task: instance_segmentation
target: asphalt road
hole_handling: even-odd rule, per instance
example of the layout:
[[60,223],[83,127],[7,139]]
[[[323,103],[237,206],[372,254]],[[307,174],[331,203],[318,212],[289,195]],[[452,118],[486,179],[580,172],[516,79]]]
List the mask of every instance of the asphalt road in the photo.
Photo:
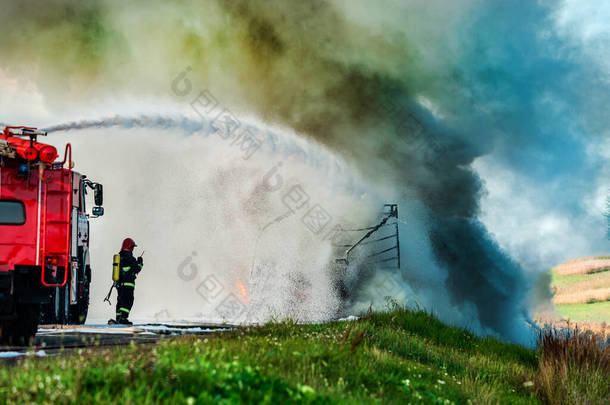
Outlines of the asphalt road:
[[56,355],[72,351],[79,348],[112,346],[129,344],[133,342],[141,344],[150,344],[172,336],[187,335],[203,335],[227,329],[231,327],[226,325],[202,324],[189,323],[185,324],[175,324],[148,323],[130,326],[108,325],[44,325],[40,326],[33,346],[28,347],[22,346],[0,346],[0,362],[14,360],[27,356],[43,357]]

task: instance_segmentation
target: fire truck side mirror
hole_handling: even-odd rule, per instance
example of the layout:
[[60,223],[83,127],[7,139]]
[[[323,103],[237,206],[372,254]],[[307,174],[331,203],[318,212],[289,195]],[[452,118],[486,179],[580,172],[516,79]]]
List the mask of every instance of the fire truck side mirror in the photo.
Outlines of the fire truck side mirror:
[[[94,197],[95,205],[100,206],[104,205],[103,204],[103,188],[102,184],[96,183],[94,186]],[[100,207],[95,207],[98,208],[102,208]],[[102,211],[103,213],[103,208]]]
[[100,206],[96,206],[92,208],[92,213],[95,217],[99,217],[104,215],[104,208]]

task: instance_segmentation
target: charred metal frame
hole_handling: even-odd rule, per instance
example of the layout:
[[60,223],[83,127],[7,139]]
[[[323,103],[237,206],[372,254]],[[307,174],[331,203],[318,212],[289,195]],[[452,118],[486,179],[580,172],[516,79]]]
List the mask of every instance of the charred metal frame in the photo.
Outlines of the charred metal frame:
[[[336,259],[337,264],[349,265],[350,254],[356,247],[365,245],[374,244],[385,240],[389,240],[395,238],[396,242],[394,246],[382,250],[368,255],[364,258],[374,258],[395,250],[396,252],[395,256],[378,260],[370,260],[365,262],[365,264],[384,263],[396,261],[396,268],[400,269],[401,265],[399,232],[398,221],[398,204],[384,204],[382,215],[382,220],[375,226],[356,229],[344,229],[345,232],[368,232],[363,236],[354,244],[339,245],[336,247],[342,247],[347,249],[343,258]],[[382,228],[394,226],[395,233],[391,235],[385,236],[375,239],[369,239]],[[387,222],[392,218],[396,219],[392,223]]]

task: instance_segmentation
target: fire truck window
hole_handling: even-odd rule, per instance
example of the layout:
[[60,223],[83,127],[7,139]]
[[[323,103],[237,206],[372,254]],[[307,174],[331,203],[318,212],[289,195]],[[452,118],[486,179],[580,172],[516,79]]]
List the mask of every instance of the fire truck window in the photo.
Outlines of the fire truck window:
[[5,200],[0,200],[0,225],[21,225],[25,224],[26,220],[25,213],[25,208],[23,203],[19,201]]

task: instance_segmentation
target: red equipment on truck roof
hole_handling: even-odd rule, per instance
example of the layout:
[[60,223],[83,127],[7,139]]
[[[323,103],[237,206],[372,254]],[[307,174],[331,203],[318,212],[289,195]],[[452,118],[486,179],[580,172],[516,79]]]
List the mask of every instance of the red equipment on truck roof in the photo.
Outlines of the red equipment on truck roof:
[[[32,127],[4,127],[0,135],[0,341],[6,343],[26,343],[34,336],[40,319],[46,323],[84,323],[87,314],[91,273],[89,262],[89,217],[103,216],[103,190],[101,185],[72,170],[71,144],[67,143],[63,161],[56,161],[58,154],[54,146],[38,142],[38,137],[47,134]],[[91,215],[86,213],[85,197],[88,187],[94,190],[95,206]]]

